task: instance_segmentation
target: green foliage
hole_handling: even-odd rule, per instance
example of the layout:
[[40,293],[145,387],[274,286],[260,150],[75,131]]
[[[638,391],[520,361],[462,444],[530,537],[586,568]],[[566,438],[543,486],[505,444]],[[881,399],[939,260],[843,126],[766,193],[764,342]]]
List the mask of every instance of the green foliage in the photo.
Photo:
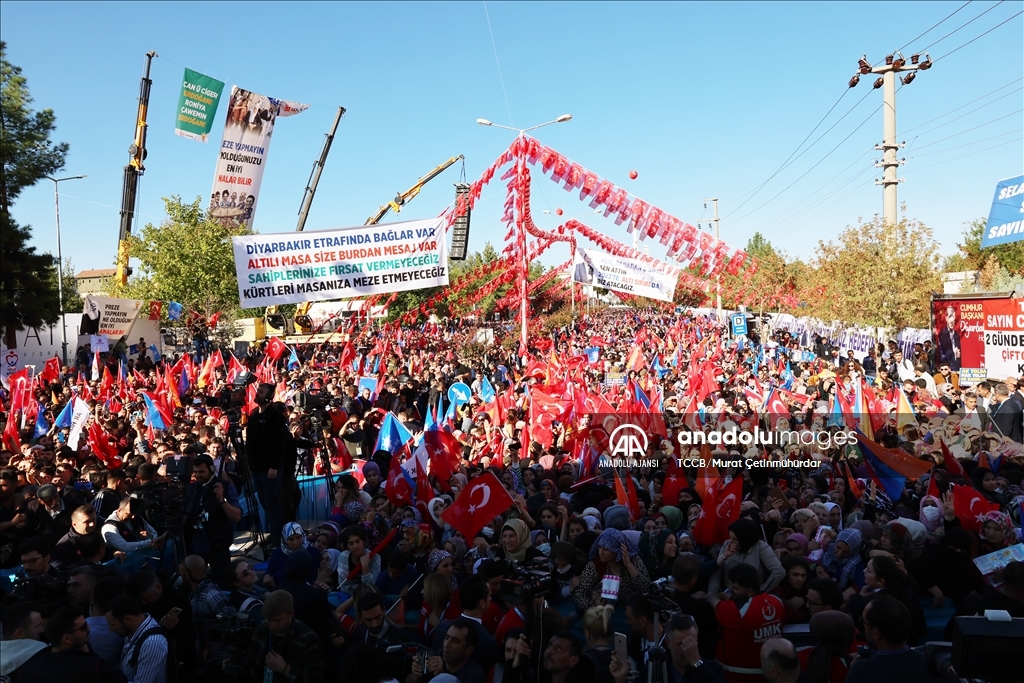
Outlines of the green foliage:
[[245,317],[245,312],[239,311],[239,299],[231,237],[246,234],[245,228],[225,226],[205,214],[199,197],[186,205],[178,195],[163,199],[168,218],[158,226],[147,224],[139,234],[129,235],[129,254],[140,263],[125,288],[121,291],[118,283],[111,281],[112,293],[142,300],[174,301],[200,313],[207,318],[219,311],[227,315]]
[[0,270],[0,325],[10,347],[15,346],[15,333],[28,327],[36,327],[57,322],[60,311],[58,293],[56,285],[54,258],[48,254],[37,254],[35,248],[28,245],[30,234],[29,228],[17,225],[9,213],[3,210],[0,214],[0,261],[4,265]]
[[11,347],[15,345],[15,333],[25,328],[51,324],[58,320],[60,310],[54,259],[48,254],[37,254],[35,248],[28,245],[32,234],[29,226],[19,226],[10,213],[11,205],[26,187],[63,168],[68,147],[65,143],[52,143],[49,136],[55,129],[55,117],[51,109],[35,112],[30,108],[32,100],[20,68],[10,63],[6,57],[6,45],[0,40],[0,155],[0,252],[2,267],[0,278],[0,328]]
[[981,249],[981,243],[987,220],[981,217],[965,224],[966,226],[962,234],[963,242],[957,243],[958,251],[944,259],[942,268],[946,272],[956,272],[982,269],[988,259],[992,258],[1011,275],[1024,275],[1024,240]]
[[0,99],[2,103],[2,127],[0,131],[0,157],[2,157],[3,181],[0,185],[3,193],[0,199],[0,209],[7,211],[24,189],[63,168],[69,147],[66,143],[51,143],[50,136],[55,129],[55,115],[51,109],[33,112],[30,107],[32,99],[20,67],[12,64],[7,60],[5,43],[0,42]]
[[[75,270],[73,266],[71,258],[65,258],[61,270],[61,277],[63,288],[63,303],[65,312],[77,313],[82,311],[84,302],[78,291],[78,282],[75,276]],[[53,287],[57,288],[57,270],[54,266],[50,273],[50,279],[53,283]]]
[[872,222],[845,229],[839,236],[838,244],[819,242],[813,280],[821,295],[808,300],[810,314],[827,321],[837,320],[897,330],[909,327],[926,328],[929,324],[930,294],[941,289],[938,247],[930,229],[918,222],[904,220],[897,226],[882,223],[877,217]]

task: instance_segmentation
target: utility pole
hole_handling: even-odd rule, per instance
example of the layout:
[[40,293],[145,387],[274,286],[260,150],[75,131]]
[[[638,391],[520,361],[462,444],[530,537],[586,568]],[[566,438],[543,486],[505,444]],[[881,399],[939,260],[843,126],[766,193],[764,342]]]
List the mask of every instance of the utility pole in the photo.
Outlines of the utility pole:
[[[716,246],[720,241],[719,217],[718,208],[718,198],[704,198],[704,208],[707,209],[707,202],[712,202],[714,214],[713,218]],[[720,282],[721,276],[716,276],[716,295],[717,299],[716,303],[717,311],[721,314],[722,308],[721,283]]]
[[919,54],[912,54],[909,65],[901,52],[897,51],[886,56],[883,64],[872,67],[864,55],[858,62],[858,72],[850,80],[848,84],[851,89],[859,83],[861,75],[872,73],[881,75],[873,82],[873,89],[883,89],[883,142],[874,148],[883,151],[883,159],[874,166],[883,168],[883,178],[874,182],[883,187],[883,222],[894,225],[898,223],[897,185],[904,180],[897,177],[898,168],[906,159],[897,160],[896,155],[898,148],[905,146],[905,142],[896,143],[896,115],[895,88],[896,74],[902,72],[909,72],[899,80],[905,86],[913,81],[918,70],[925,71],[933,65],[930,57],[926,52],[922,61]]
[[338,110],[330,131],[326,136],[320,156],[314,163],[310,178],[305,189],[304,196],[300,208],[296,231],[302,232],[324,167],[339,123],[346,110],[344,107],[339,106]]

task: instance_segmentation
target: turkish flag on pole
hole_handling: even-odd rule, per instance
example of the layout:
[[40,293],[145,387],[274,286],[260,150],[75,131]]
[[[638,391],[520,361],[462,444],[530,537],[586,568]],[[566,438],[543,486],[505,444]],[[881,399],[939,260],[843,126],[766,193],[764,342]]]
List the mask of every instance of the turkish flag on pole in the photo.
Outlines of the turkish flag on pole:
[[710,546],[715,544],[716,535],[715,498],[716,495],[715,486],[707,490],[706,494],[702,496],[702,500],[701,511],[699,515],[693,531],[694,540],[696,544],[704,546]]
[[995,503],[990,503],[977,491],[970,486],[962,485],[953,485],[952,489],[955,515],[960,521],[961,525],[965,530],[976,533],[980,532],[987,512],[1000,510],[1000,506]]
[[266,349],[266,354],[271,360],[276,362],[284,353],[287,347],[276,335],[269,340]]
[[670,457],[665,470],[666,476],[662,488],[662,499],[663,505],[678,506],[679,493],[689,485],[685,473],[674,457]]
[[460,493],[452,505],[440,515],[444,520],[468,539],[472,539],[478,531],[500,514],[513,506],[514,501],[493,473],[489,472],[472,480]]

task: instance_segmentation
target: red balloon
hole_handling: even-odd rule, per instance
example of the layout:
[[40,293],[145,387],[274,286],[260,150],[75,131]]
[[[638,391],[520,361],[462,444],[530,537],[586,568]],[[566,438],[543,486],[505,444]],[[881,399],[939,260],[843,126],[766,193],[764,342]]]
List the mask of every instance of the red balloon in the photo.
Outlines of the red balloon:
[[561,208],[557,208],[555,211],[556,216],[557,215],[561,215],[563,214],[563,210]]
[[635,180],[638,176],[638,172],[635,170],[631,170],[628,175],[629,175],[630,179],[631,179]]

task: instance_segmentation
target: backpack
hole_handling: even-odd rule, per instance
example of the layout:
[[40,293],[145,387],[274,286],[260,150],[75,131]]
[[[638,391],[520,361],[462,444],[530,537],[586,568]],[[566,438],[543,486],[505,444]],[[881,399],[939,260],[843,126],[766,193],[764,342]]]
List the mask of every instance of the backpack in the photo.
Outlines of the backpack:
[[136,642],[131,655],[130,662],[131,667],[137,672],[138,668],[141,647],[147,638],[154,635],[162,635],[167,643],[167,654],[165,662],[166,674],[166,679],[167,683],[176,683],[179,679],[178,671],[179,667],[174,640],[169,636],[164,628],[156,626],[145,631]]

